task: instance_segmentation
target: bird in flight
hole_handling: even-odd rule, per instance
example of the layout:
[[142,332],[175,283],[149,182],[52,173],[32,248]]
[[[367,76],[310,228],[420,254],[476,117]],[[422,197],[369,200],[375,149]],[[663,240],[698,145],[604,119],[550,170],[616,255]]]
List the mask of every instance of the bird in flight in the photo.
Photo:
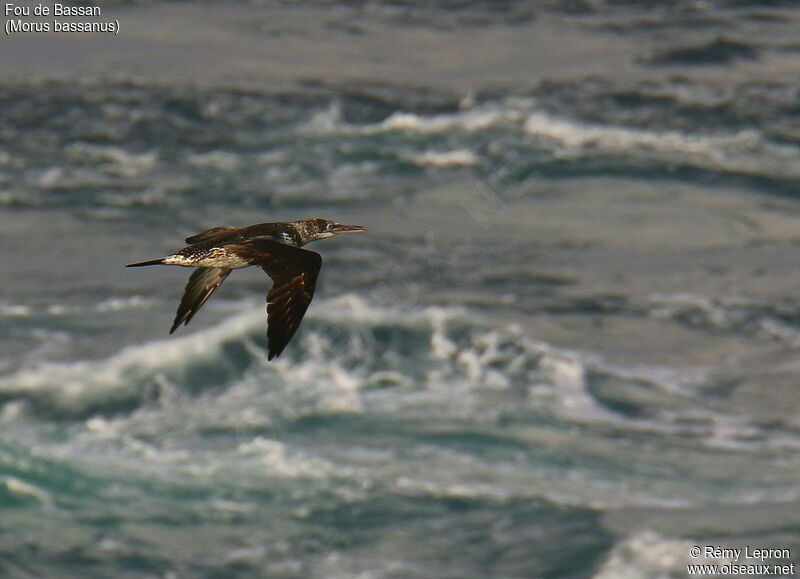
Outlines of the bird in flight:
[[187,324],[202,306],[220,286],[233,269],[255,266],[261,267],[274,283],[267,295],[268,347],[268,361],[280,355],[296,331],[312,299],[322,260],[320,254],[300,247],[310,242],[339,234],[366,231],[364,226],[338,224],[329,220],[316,218],[289,222],[263,223],[240,228],[219,226],[185,239],[186,247],[164,258],[129,264],[125,267],[137,267],[155,265],[174,265],[197,268],[190,276],[170,331],[170,335],[182,324]]

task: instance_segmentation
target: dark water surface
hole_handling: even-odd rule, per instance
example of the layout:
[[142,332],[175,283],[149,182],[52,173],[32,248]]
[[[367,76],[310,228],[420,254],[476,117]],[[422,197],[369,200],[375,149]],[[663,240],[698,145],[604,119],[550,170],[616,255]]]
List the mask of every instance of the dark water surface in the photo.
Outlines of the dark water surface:
[[[0,573],[5,577],[684,577],[690,558],[691,545],[774,547],[800,554],[800,303],[800,189],[799,19],[790,2],[445,2],[233,3],[226,11],[201,3],[116,3],[102,9],[122,23],[120,37],[35,35],[6,38],[0,51],[0,260],[5,279],[0,304]],[[207,227],[320,216],[370,227],[370,233],[314,244],[325,260],[317,295],[297,336],[278,361],[266,362],[264,296],[268,281],[259,270],[236,271],[188,328],[166,335],[188,272],[180,268],[124,270],[124,263],[159,257]]]

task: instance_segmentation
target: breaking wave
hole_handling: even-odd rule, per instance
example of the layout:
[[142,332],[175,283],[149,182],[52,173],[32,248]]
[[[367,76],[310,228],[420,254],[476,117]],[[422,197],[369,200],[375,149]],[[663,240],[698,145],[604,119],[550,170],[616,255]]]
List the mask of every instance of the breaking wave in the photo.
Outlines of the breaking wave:
[[[6,416],[36,415],[84,420],[93,416],[125,415],[142,408],[169,404],[171,399],[227,395],[245,386],[254,395],[260,388],[271,394],[259,417],[266,424],[292,422],[308,416],[346,414],[414,419],[469,419],[472,424],[493,427],[541,420],[657,435],[677,435],[691,438],[706,446],[744,449],[763,446],[800,448],[797,434],[774,425],[768,431],[744,416],[726,416],[700,404],[701,387],[709,377],[704,372],[656,367],[624,368],[593,355],[561,349],[536,341],[516,326],[490,327],[457,309],[432,307],[403,310],[377,307],[350,295],[323,303],[307,316],[301,333],[282,357],[267,365],[263,318],[249,312],[234,315],[219,325],[181,337],[130,346],[105,359],[75,362],[37,362],[0,378],[0,399],[6,402]],[[132,305],[108,302],[98,307],[113,309]],[[223,420],[227,424],[248,422],[242,416]],[[251,413],[252,408],[238,406],[236,412]]]

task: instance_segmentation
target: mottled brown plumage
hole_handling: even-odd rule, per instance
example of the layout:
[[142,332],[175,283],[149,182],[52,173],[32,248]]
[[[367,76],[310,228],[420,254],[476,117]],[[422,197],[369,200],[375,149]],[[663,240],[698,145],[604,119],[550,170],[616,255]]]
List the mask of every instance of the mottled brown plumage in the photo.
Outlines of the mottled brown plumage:
[[321,218],[289,222],[262,223],[241,228],[217,227],[186,238],[187,247],[165,258],[130,264],[126,268],[153,265],[174,265],[196,267],[187,284],[170,331],[171,334],[182,324],[187,324],[233,270],[254,265],[261,267],[274,282],[267,295],[268,331],[268,360],[279,356],[295,333],[313,297],[317,278],[322,262],[320,254],[300,248],[308,242],[338,234],[365,231],[365,227],[341,225]]

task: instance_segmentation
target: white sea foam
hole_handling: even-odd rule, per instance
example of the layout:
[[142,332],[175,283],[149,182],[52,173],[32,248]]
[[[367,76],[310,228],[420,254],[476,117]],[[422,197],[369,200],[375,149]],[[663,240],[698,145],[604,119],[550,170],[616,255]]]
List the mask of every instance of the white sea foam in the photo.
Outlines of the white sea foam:
[[222,351],[221,346],[230,340],[261,327],[264,322],[250,315],[238,315],[211,329],[177,338],[128,347],[107,359],[64,363],[43,362],[0,379],[0,393],[30,393],[47,397],[55,407],[70,411],[76,411],[87,405],[107,399],[138,397],[142,388],[154,382],[158,376],[167,374],[179,377],[189,371],[194,365],[204,362],[221,362]]
[[768,173],[790,177],[800,175],[800,164],[797,147],[776,144],[766,140],[761,132],[752,129],[742,130],[729,134],[692,134],[669,130],[665,131],[651,130],[611,125],[592,124],[556,117],[544,112],[533,112],[524,120],[523,129],[528,134],[552,140],[560,145],[559,155],[567,157],[582,155],[595,150],[607,151],[614,154],[650,152],[654,154],[679,155],[689,164],[720,170],[754,174]]
[[283,442],[259,436],[251,440],[239,444],[236,451],[240,456],[255,457],[262,461],[267,470],[267,475],[283,476],[289,478],[326,478],[336,470],[333,464],[320,458],[310,456],[303,452],[296,449],[291,449]]
[[542,357],[541,363],[543,368],[548,372],[553,384],[556,397],[555,410],[560,416],[575,421],[593,421],[597,420],[608,421],[618,421],[619,417],[600,406],[595,398],[588,393],[586,378],[586,359],[579,354],[556,350],[546,345],[540,345]]
[[[662,578],[684,576],[686,572],[686,565],[697,561],[690,559],[689,552],[694,543],[684,540],[665,537],[653,531],[643,530],[629,536],[615,546],[598,571],[593,577],[597,579],[627,579]],[[702,559],[702,563],[719,563],[719,561]]]
[[298,128],[298,132],[301,134],[313,135],[318,134],[331,134],[345,131],[349,128],[343,121],[341,105],[338,101],[334,101],[329,104],[328,108],[314,113],[312,117]]
[[152,299],[137,295],[126,298],[111,298],[100,302],[93,307],[94,311],[101,313],[116,312],[131,309],[138,309],[151,307],[155,303]]
[[446,329],[447,319],[443,310],[435,310],[431,312],[430,320],[432,331],[430,340],[432,357],[439,360],[446,360],[454,355],[458,349],[455,343],[446,336]]
[[478,107],[455,113],[426,116],[413,113],[397,112],[393,113],[379,124],[366,127],[361,131],[367,134],[394,131],[399,131],[425,133],[438,133],[453,130],[463,130],[469,132],[485,130],[502,123],[516,122],[520,120],[521,113],[513,109],[497,106],[488,106],[486,107]]
[[445,308],[433,306],[429,307],[409,309],[381,307],[370,304],[367,300],[355,294],[345,294],[326,301],[327,307],[319,307],[310,313],[310,318],[328,321],[338,325],[351,326],[355,324],[371,326],[388,325],[404,328],[429,328],[432,320],[441,320],[443,315],[449,320],[470,320],[466,309],[449,307]]
[[[431,407],[441,404],[447,413],[470,416],[473,421],[493,423],[497,410],[484,404],[489,392],[523,391],[529,396],[515,403],[520,411],[551,415],[570,424],[605,424],[642,433],[678,434],[700,438],[706,446],[739,450],[769,446],[773,437],[749,420],[706,411],[706,416],[695,415],[697,386],[707,379],[703,369],[673,371],[665,367],[626,368],[614,365],[587,353],[566,350],[533,340],[519,328],[491,328],[460,309],[433,307],[407,309],[378,307],[357,296],[347,294],[313,307],[291,349],[267,365],[264,348],[253,340],[263,332],[264,318],[251,312],[234,315],[218,326],[162,341],[128,347],[104,360],[61,363],[26,363],[22,369],[0,379],[0,391],[13,399],[35,397],[55,409],[78,414],[88,408],[144,402],[153,388],[167,404],[173,390],[197,391],[197,381],[213,367],[217,387],[248,383],[253,375],[280,385],[277,411],[299,416],[308,413],[340,414],[379,411],[394,413],[416,408],[424,398]],[[646,384],[640,403],[646,408],[666,396],[672,409],[637,416],[618,411],[592,390],[592,375],[605,376],[606,388],[622,393]],[[249,417],[241,415],[242,423],[267,424],[272,420],[268,413],[258,412]],[[120,303],[109,301],[103,309],[143,306],[135,299]],[[408,397],[378,394],[388,387],[401,387]],[[782,445],[788,448],[796,436],[784,431]],[[90,429],[101,432],[100,424],[89,425]],[[654,389],[661,398],[653,399]]]
[[51,316],[81,315],[88,312],[105,313],[112,313],[132,309],[142,309],[151,307],[155,302],[151,299],[140,296],[133,296],[126,298],[109,298],[91,306],[72,304],[50,304],[38,310],[30,305],[0,302],[0,317],[30,317],[38,312]]
[[32,307],[22,304],[14,304],[6,302],[0,302],[0,316],[5,317],[27,317],[31,315],[32,311]]
[[426,480],[416,479],[409,477],[399,477],[395,483],[397,491],[404,494],[409,494],[440,498],[475,499],[503,501],[513,498],[514,494],[502,486],[483,483],[441,484]]
[[473,132],[485,130],[501,124],[518,123],[525,119],[523,110],[509,106],[492,104],[470,108],[456,112],[431,115],[425,115],[400,111],[396,111],[378,123],[363,125],[348,124],[343,118],[341,106],[334,102],[327,109],[317,112],[297,130],[302,134],[354,134],[373,135],[390,132],[404,132],[428,134],[439,133],[454,130]]
[[[397,111],[376,124],[354,125],[344,121],[340,105],[334,103],[326,110],[320,111],[298,129],[301,134],[349,134],[374,135],[391,132],[401,132],[425,135],[455,131],[478,132],[501,127],[555,142],[557,156],[570,157],[589,155],[599,151],[618,155],[623,154],[680,157],[683,162],[700,167],[746,174],[762,174],[766,172],[773,176],[800,177],[800,159],[797,147],[768,141],[759,130],[748,129],[726,134],[684,132],[673,130],[654,130],[616,125],[584,122],[556,116],[535,108],[535,102],[524,99],[507,99],[501,103],[488,103],[453,112],[429,115]],[[410,161],[423,166],[451,167],[477,165],[480,159],[474,152],[456,150],[419,152],[407,155]]]
[[[708,378],[707,368],[672,368],[656,366],[624,367],[610,363],[595,355],[558,348],[529,338],[518,328],[486,328],[468,317],[464,311],[442,308],[423,308],[401,317],[396,310],[377,308],[354,296],[344,296],[331,302],[337,305],[318,312],[315,318],[348,325],[392,325],[426,332],[430,343],[429,366],[417,368],[423,374],[415,378],[434,391],[444,392],[523,387],[528,390],[531,409],[549,412],[568,422],[586,424],[609,424],[639,432],[694,435],[702,437],[708,446],[733,448],[747,443],[758,428],[745,420],[714,413],[700,422],[686,419],[690,410],[695,407],[696,388]],[[343,396],[340,402],[343,409],[361,412],[364,402],[354,394],[373,382],[368,375],[344,363],[347,354],[341,354],[341,344],[332,344],[321,336],[315,336],[305,349],[310,358],[299,360],[299,367],[287,364],[286,369],[292,382],[311,383],[321,380],[336,383],[335,376],[347,376],[351,397]],[[588,375],[590,371],[607,375],[611,380],[648,384],[685,405],[688,410],[643,418],[628,416],[610,408],[591,391]],[[371,358],[369,349],[359,356]]]
[[571,149],[578,149],[592,147],[621,151],[645,148],[656,151],[700,154],[716,157],[720,156],[724,149],[734,147],[744,149],[751,149],[760,142],[759,134],[752,130],[741,131],[733,135],[719,136],[697,136],[671,131],[654,131],[606,125],[594,125],[560,119],[541,112],[530,114],[522,126],[527,133],[554,139]]
[[230,172],[238,169],[241,164],[241,160],[239,155],[226,151],[217,150],[204,153],[195,153],[187,156],[187,160],[188,164],[193,166],[213,169]]
[[158,162],[158,153],[153,151],[141,153],[134,153],[117,146],[105,145],[98,145],[80,142],[68,145],[65,150],[68,156],[79,162],[91,161],[110,164],[114,168],[114,172],[128,178],[133,178],[152,170]]
[[38,187],[46,189],[50,188],[58,184],[63,180],[64,170],[62,167],[50,167],[40,173],[36,182]]
[[399,153],[401,157],[418,166],[437,167],[462,167],[478,165],[481,159],[473,152],[467,149],[455,149],[457,150],[443,151],[432,150],[421,152],[408,151]]
[[[233,316],[217,326],[186,335],[128,347],[105,359],[94,361],[60,362],[40,362],[0,379],[0,392],[21,394],[30,393],[47,397],[55,406],[68,410],[76,410],[95,401],[106,399],[136,397],[141,388],[158,383],[160,377],[167,376],[178,382],[200,363],[226,367],[224,345],[231,342],[245,344],[250,336],[263,332],[264,318],[248,312]],[[320,346],[326,339],[309,328],[303,344],[308,344],[308,356],[294,364],[285,356],[272,363],[269,368],[299,382],[321,378],[334,387],[330,399],[331,409],[359,411],[358,391],[366,377],[362,374],[357,376],[340,364],[348,358],[338,361],[335,354],[341,346],[328,343]],[[356,296],[344,296],[329,303],[331,307],[318,307],[308,317],[309,321],[320,320],[339,325],[352,331],[351,342],[345,353],[348,357],[359,356],[359,339],[362,325],[394,324],[424,329],[429,324],[427,312],[410,316],[402,312],[374,308]],[[147,303],[133,298],[121,301],[108,301],[97,306],[104,312],[127,307],[144,307]],[[255,349],[250,353],[255,357],[265,357],[263,350]],[[18,314],[28,315],[27,309],[19,309]],[[243,345],[243,351],[250,351]]]
[[[263,333],[264,318],[247,310],[218,325],[176,338],[127,348],[104,360],[28,367],[0,380],[0,393],[39,400],[54,410],[75,411],[141,395],[141,388],[156,385],[164,394],[157,405],[140,405],[136,411],[111,417],[85,416],[85,430],[70,438],[70,447],[49,449],[49,456],[81,450],[89,462],[106,463],[111,452],[120,468],[148,469],[198,480],[221,480],[235,471],[238,485],[263,484],[264,478],[346,481],[378,480],[401,495],[502,501],[514,498],[543,498],[562,505],[603,508],[627,505],[687,505],[706,496],[704,488],[689,492],[682,482],[648,478],[634,489],[610,471],[547,461],[548,448],[555,443],[598,458],[589,465],[612,460],[613,451],[602,437],[587,446],[581,439],[612,425],[615,433],[678,435],[702,448],[723,448],[730,452],[747,452],[759,447],[775,448],[756,424],[707,411],[691,420],[687,410],[636,418],[612,410],[593,392],[592,375],[604,371],[613,380],[642,379],[649,390],[660,389],[678,396],[658,380],[681,378],[643,368],[631,370],[616,368],[598,357],[537,342],[518,327],[493,327],[461,310],[437,307],[402,309],[377,306],[359,297],[347,294],[312,309],[292,347],[279,358],[267,364],[263,344],[255,342]],[[415,442],[413,460],[422,470],[408,472],[408,464],[388,450],[366,458],[359,454],[370,449],[322,449],[282,440],[280,425],[309,416],[336,416],[333,429],[347,428],[348,414],[384,417],[387,432],[397,423],[402,438],[406,419],[435,435],[443,427],[445,432],[481,433],[509,441],[509,450],[527,443],[536,459],[520,448],[509,463],[507,450],[475,454],[459,444]],[[198,374],[228,366],[232,343],[251,360],[232,369],[225,386],[188,395]],[[214,441],[227,445],[224,450],[196,450],[197,439],[207,430],[224,434]],[[20,409],[6,404],[0,417],[20,423]],[[769,496],[790,495],[790,488],[771,490]],[[730,500],[746,500],[748,495],[731,493]],[[252,436],[250,429],[277,433]],[[499,417],[512,418],[508,426],[500,426]]]
[[33,498],[44,507],[51,508],[55,505],[52,498],[48,492],[38,486],[32,484],[12,476],[8,476],[1,480],[8,492],[21,496]]

